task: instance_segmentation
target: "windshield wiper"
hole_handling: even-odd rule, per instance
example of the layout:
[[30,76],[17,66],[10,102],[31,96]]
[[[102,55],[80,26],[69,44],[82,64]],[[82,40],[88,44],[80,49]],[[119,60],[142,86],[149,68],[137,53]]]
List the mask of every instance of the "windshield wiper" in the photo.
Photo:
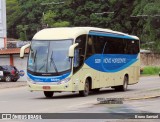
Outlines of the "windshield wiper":
[[53,49],[52,52],[50,59],[50,65],[51,67],[51,63],[52,63],[55,70],[57,74],[59,74],[57,68],[57,67],[54,61],[53,56]]
[[37,67],[36,63],[37,57],[36,59],[37,55],[37,51],[36,49],[35,55],[33,61],[34,59],[34,64],[35,66],[34,70],[36,71]]
[[48,60],[46,59],[42,61],[44,62],[42,63],[45,63],[37,70],[41,70],[46,64],[45,62]]

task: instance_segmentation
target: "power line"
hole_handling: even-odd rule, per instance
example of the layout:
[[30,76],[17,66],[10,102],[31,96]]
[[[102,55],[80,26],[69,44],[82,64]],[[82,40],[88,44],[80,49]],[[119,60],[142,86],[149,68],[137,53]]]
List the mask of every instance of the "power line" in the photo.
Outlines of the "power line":
[[132,15],[129,17],[160,17],[160,15],[138,15],[134,16]]
[[52,2],[50,3],[41,3],[41,5],[52,5],[52,4],[56,5],[60,4],[64,4],[66,2]]
[[114,14],[114,12],[102,12],[98,13],[93,13],[98,15],[109,14]]

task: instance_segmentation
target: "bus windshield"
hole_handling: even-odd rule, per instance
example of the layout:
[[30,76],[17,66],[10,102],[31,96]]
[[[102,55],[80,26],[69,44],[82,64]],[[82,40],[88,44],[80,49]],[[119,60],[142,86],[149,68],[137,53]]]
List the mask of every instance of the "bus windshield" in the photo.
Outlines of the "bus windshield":
[[65,40],[43,41],[33,40],[31,45],[29,57],[28,62],[28,70],[35,73],[55,73],[58,75],[59,73],[69,71],[71,68],[71,62],[68,56],[68,52],[69,48],[72,44],[72,40]]

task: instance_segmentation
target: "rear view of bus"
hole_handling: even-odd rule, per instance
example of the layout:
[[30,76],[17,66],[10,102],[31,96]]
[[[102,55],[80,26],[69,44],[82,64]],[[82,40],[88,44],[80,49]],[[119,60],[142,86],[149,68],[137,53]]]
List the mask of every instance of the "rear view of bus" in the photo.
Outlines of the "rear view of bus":
[[[127,85],[137,83],[140,75],[136,72],[139,70],[139,39],[136,37],[114,32],[106,29],[102,29],[86,27],[76,27],[74,28],[58,28],[44,29],[39,32],[34,36],[30,45],[27,45],[21,48],[21,57],[23,57],[25,48],[30,47],[30,51],[28,59],[27,70],[27,79],[28,85],[31,91],[43,91],[46,97],[52,97],[55,92],[63,92],[67,91],[74,92],[79,92],[81,96],[87,96],[90,91],[99,91],[100,88],[111,87],[117,90],[121,90],[125,91],[127,89]],[[119,46],[119,51],[116,45],[118,44]],[[134,52],[130,52],[132,48],[132,51],[137,50]],[[125,49],[120,49],[120,46]],[[108,34],[112,32],[114,34]]]

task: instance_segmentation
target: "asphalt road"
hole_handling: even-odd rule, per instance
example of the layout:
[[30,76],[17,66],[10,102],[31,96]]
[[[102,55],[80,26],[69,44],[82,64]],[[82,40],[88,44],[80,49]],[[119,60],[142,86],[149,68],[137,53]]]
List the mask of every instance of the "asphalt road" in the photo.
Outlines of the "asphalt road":
[[[0,113],[55,113],[60,112],[58,113],[64,112],[68,113],[73,112],[79,112],[83,113],[88,112],[112,112],[110,113],[117,112],[156,112],[160,113],[160,110],[155,108],[159,107],[160,109],[159,101],[160,103],[160,99],[159,97],[155,98],[153,97],[158,96],[160,95],[160,79],[157,75],[157,77],[144,77],[140,78],[140,82],[137,84],[129,86],[127,92],[116,92],[112,89],[108,88],[109,89],[102,89],[99,93],[93,94],[93,93],[87,97],[81,97],[76,93],[55,93],[55,95],[52,99],[48,99],[44,97],[43,92],[32,92],[28,91],[27,87],[12,88],[0,89]],[[100,105],[96,98],[124,98],[123,104],[119,105],[101,104]],[[147,99],[143,99],[148,97],[152,97],[154,98]]]

